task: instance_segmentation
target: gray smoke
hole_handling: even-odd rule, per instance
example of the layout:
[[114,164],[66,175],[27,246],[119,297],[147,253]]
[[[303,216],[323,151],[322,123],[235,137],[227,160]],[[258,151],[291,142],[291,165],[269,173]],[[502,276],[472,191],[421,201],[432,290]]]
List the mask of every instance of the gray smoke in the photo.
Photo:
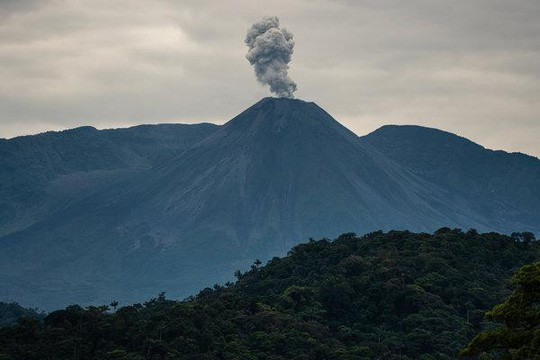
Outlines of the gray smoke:
[[253,25],[248,31],[245,41],[249,48],[246,58],[254,67],[258,82],[270,85],[270,91],[281,97],[294,98],[293,92],[297,90],[297,85],[288,77],[288,70],[294,45],[293,36],[288,30],[279,28],[279,19],[276,17],[265,17]]

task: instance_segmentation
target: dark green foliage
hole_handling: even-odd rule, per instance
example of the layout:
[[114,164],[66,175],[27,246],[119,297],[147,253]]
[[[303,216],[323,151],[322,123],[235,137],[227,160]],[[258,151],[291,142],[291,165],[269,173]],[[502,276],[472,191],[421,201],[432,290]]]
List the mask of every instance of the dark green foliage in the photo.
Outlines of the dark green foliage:
[[497,305],[490,311],[486,313],[486,319],[504,324],[504,326],[482,332],[476,336],[462,351],[462,355],[481,355],[485,358],[510,359],[540,359],[540,261],[524,266],[514,274],[513,281],[517,288],[504,303]]
[[333,241],[324,239],[299,245],[292,249],[287,257],[273,259],[263,266],[256,261],[250,271],[236,274],[238,282],[206,289],[186,301],[169,301],[163,294],[148,302],[120,308],[114,313],[106,307],[82,308],[75,305],[49,314],[43,323],[24,319],[17,326],[0,330],[0,359],[28,359],[248,359],[280,360],[289,359],[403,359],[455,359],[459,351],[474,334],[483,329],[483,313],[509,295],[511,273],[522,265],[540,258],[539,242],[524,243],[514,238],[493,233],[479,234],[475,231],[442,229],[434,235],[405,232],[375,232],[362,237],[346,234]]
[[518,233],[520,232],[515,232],[511,234],[512,237],[518,241],[521,241],[525,243],[529,243],[536,240],[536,239],[535,235],[531,232],[524,232]]
[[34,318],[40,320],[44,318],[45,314],[39,312],[35,309],[25,308],[16,303],[10,303],[0,302],[0,326],[12,325],[16,323],[19,318],[27,317]]

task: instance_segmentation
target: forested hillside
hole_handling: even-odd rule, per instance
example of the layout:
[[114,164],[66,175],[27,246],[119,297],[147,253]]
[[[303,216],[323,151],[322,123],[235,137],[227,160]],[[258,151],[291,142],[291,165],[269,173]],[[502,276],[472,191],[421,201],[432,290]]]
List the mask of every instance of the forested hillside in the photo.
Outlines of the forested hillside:
[[476,335],[473,340],[459,353],[464,356],[480,356],[480,359],[491,359],[536,360],[540,359],[540,261],[524,266],[514,273],[512,280],[515,288],[511,295],[502,303],[495,306],[484,315],[487,320],[499,323],[495,327],[487,329]]
[[247,273],[236,272],[238,282],[203,290],[197,296],[181,301],[167,300],[163,294],[145,303],[122,307],[110,306],[83,308],[75,305],[49,314],[42,323],[31,319],[20,320],[18,326],[0,329],[0,359],[271,359],[456,359],[460,349],[479,331],[488,326],[483,321],[484,312],[507,297],[511,290],[511,275],[517,268],[540,258],[540,244],[530,237],[517,234],[511,237],[493,233],[479,234],[473,230],[466,232],[444,228],[433,234],[402,232],[376,232],[360,237],[347,233],[334,240],[313,240],[294,247],[285,258],[274,258],[264,266],[257,260]]
[[43,313],[39,313],[37,310],[23,307],[16,303],[10,303],[0,302],[0,326],[12,325],[16,323],[19,318],[30,317],[38,319],[42,319],[45,315]]

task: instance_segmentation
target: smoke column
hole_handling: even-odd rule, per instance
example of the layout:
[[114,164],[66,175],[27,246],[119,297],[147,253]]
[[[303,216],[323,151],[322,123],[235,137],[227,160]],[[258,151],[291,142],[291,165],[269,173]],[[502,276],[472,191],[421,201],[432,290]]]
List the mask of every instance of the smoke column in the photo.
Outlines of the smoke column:
[[297,90],[297,85],[288,77],[288,63],[290,62],[293,51],[294,43],[292,33],[283,28],[279,29],[279,19],[276,17],[265,17],[253,25],[248,31],[245,42],[249,48],[246,58],[254,67],[256,76],[259,83],[270,85],[270,91],[280,97],[293,98],[293,92]]

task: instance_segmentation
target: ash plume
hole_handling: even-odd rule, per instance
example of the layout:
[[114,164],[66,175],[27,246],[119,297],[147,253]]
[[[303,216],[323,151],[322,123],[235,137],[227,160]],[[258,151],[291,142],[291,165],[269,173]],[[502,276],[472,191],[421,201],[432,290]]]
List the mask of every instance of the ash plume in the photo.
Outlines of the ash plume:
[[276,17],[265,17],[253,25],[248,31],[245,42],[249,48],[246,57],[255,70],[256,77],[259,82],[270,86],[270,91],[280,97],[293,98],[293,93],[297,88],[296,83],[291,80],[288,75],[288,63],[290,62],[293,51],[294,43],[292,34],[284,28],[279,28],[279,19]]

